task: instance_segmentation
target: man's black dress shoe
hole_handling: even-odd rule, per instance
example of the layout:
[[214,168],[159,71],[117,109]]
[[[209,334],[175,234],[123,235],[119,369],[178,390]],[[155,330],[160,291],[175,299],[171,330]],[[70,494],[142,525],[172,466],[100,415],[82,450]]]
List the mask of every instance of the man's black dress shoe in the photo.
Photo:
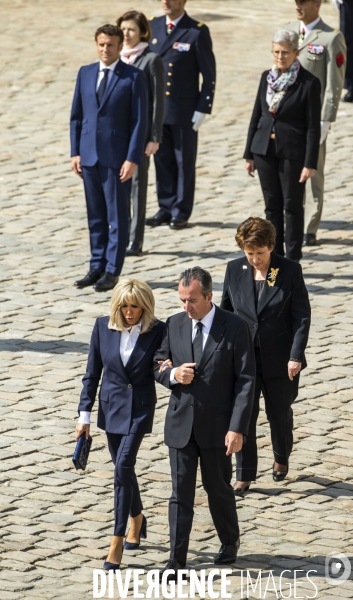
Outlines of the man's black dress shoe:
[[85,277],[75,282],[74,285],[79,288],[83,288],[86,287],[91,286],[97,282],[102,276],[102,272],[97,269],[94,269],[94,268],[89,271]]
[[174,230],[177,230],[182,229],[187,227],[188,221],[186,220],[174,217],[173,217],[170,222],[169,225],[170,228]]
[[97,283],[93,286],[96,291],[107,291],[113,289],[117,283],[119,279],[119,277],[112,274],[108,272],[105,272],[101,278],[97,281]]
[[214,564],[230,564],[236,562],[237,555],[240,545],[240,539],[238,539],[236,543],[231,545],[222,545],[219,552],[216,556],[214,560]]
[[[273,478],[273,480],[276,482],[280,482],[284,480],[288,473],[288,471],[289,467],[288,466],[286,471],[278,471],[273,469],[273,474],[272,472]],[[274,463],[273,466],[274,468]]]
[[307,233],[309,234],[304,234],[303,241],[303,246],[315,246],[317,243],[316,236],[315,234]]
[[[167,578],[167,583],[169,583],[169,581],[177,581],[177,574],[178,570],[182,570],[186,568],[186,565],[183,565],[174,559],[173,560],[169,560],[166,566],[160,572],[159,579],[161,583],[163,575],[166,571],[171,570],[175,572],[173,572],[168,574],[166,580]],[[186,579],[186,574],[183,574],[183,579]]]
[[118,564],[116,564],[105,561],[103,567],[104,569],[109,571],[111,570],[115,571],[120,569],[120,565]]
[[344,97],[342,98],[342,102],[348,102],[352,103],[353,101],[353,91],[348,91]]
[[156,227],[161,225],[164,224],[169,224],[171,218],[172,217],[161,214],[157,213],[157,214],[152,217],[153,218],[148,218],[145,220],[145,224],[152,227]]
[[142,255],[142,244],[137,243],[135,242],[131,242],[128,247],[126,251],[126,256],[139,256],[141,253]]

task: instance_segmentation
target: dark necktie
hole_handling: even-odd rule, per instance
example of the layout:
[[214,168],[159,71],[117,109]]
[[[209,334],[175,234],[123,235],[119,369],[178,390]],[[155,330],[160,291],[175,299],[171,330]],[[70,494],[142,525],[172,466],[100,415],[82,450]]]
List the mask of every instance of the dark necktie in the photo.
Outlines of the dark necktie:
[[109,69],[105,68],[107,69],[103,69],[103,73],[104,75],[100,82],[97,92],[97,97],[99,106],[100,106],[106,89],[108,80]]
[[169,35],[175,27],[175,24],[171,22],[167,24],[167,34]]
[[201,360],[202,352],[203,335],[202,334],[203,323],[200,321],[196,323],[197,329],[196,335],[193,342],[193,350],[194,362],[196,362],[198,366],[199,365]]

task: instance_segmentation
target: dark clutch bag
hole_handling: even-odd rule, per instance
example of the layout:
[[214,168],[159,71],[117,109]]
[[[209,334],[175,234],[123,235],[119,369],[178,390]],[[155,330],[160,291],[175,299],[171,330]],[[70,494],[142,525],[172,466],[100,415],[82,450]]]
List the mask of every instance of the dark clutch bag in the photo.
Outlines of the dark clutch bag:
[[78,440],[73,456],[72,460],[76,469],[80,469],[85,470],[86,468],[90,450],[92,443],[92,438],[90,435],[86,440],[85,433],[83,433]]

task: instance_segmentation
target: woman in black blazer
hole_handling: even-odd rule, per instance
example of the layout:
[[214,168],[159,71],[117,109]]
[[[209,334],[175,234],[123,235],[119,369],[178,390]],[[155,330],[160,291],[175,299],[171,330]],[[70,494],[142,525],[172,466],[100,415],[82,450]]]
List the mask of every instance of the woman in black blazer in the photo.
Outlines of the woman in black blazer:
[[[272,222],[277,233],[275,252],[284,257],[284,243],[287,257],[298,262],[301,258],[304,227],[304,203],[305,181],[313,176],[317,166],[320,138],[320,81],[301,66],[298,60],[298,34],[293,31],[280,30],[274,37],[273,44],[274,67],[269,72],[265,71],[262,75],[250,123],[244,156],[248,173],[251,177],[257,168],[264,197],[266,218]],[[285,214],[285,228],[284,221],[283,210]]]
[[124,34],[124,46],[120,56],[121,60],[142,70],[146,75],[148,87],[148,123],[146,137],[146,146],[142,164],[138,165],[132,180],[132,209],[133,214],[131,222],[129,244],[126,254],[130,256],[138,256],[142,251],[144,232],[147,197],[148,175],[150,156],[156,153],[162,140],[165,98],[164,75],[164,68],[162,58],[148,48],[148,43],[152,36],[151,30],[147,18],[143,13],[132,10],[125,13],[117,20],[117,24],[122,30]]
[[[109,449],[115,467],[114,486],[115,525],[109,552],[103,568],[115,570],[120,566],[123,548],[132,549],[138,548],[141,536],[145,538],[147,528],[146,519],[142,514],[142,504],[134,468],[138,451],[144,435],[152,431],[156,399],[155,381],[153,371],[153,358],[162,341],[165,324],[154,318],[154,299],[152,291],[146,283],[133,279],[119,283],[115,288],[112,296],[110,317],[102,317],[97,319],[93,330],[86,372],[83,378],[83,387],[78,408],[79,420],[76,426],[76,440],[84,432],[88,438],[90,426],[90,416],[95,400],[100,380],[98,415],[98,427],[106,431]],[[125,532],[129,515],[131,519],[130,530],[124,543]]]
[[311,308],[300,265],[274,253],[276,234],[274,226],[267,220],[250,217],[237,228],[236,241],[238,245],[245,253],[245,257],[228,262],[225,278],[221,308],[235,313],[247,321],[253,338],[256,362],[256,379],[254,403],[248,436],[242,450],[236,455],[237,471],[236,495],[241,495],[249,489],[250,482],[256,479],[257,467],[256,424],[259,412],[259,400],[261,391],[264,397],[266,413],[269,421],[274,455],[273,474],[274,481],[282,481],[288,473],[288,461],[293,445],[293,412],[291,406],[298,394],[299,372],[306,367],[305,350],[309,333]]

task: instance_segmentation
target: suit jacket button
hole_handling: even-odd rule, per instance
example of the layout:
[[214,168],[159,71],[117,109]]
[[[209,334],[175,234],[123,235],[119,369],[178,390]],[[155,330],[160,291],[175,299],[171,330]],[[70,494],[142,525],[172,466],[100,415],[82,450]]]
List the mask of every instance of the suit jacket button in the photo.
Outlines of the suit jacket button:
[[193,407],[194,405],[195,404],[191,403],[190,406]]
[[169,67],[172,67],[173,65],[173,63],[169,63]]
[[169,90],[168,92],[167,90],[166,95],[169,96],[170,94]]
[[128,388],[132,388],[133,387],[132,384],[128,384]]

